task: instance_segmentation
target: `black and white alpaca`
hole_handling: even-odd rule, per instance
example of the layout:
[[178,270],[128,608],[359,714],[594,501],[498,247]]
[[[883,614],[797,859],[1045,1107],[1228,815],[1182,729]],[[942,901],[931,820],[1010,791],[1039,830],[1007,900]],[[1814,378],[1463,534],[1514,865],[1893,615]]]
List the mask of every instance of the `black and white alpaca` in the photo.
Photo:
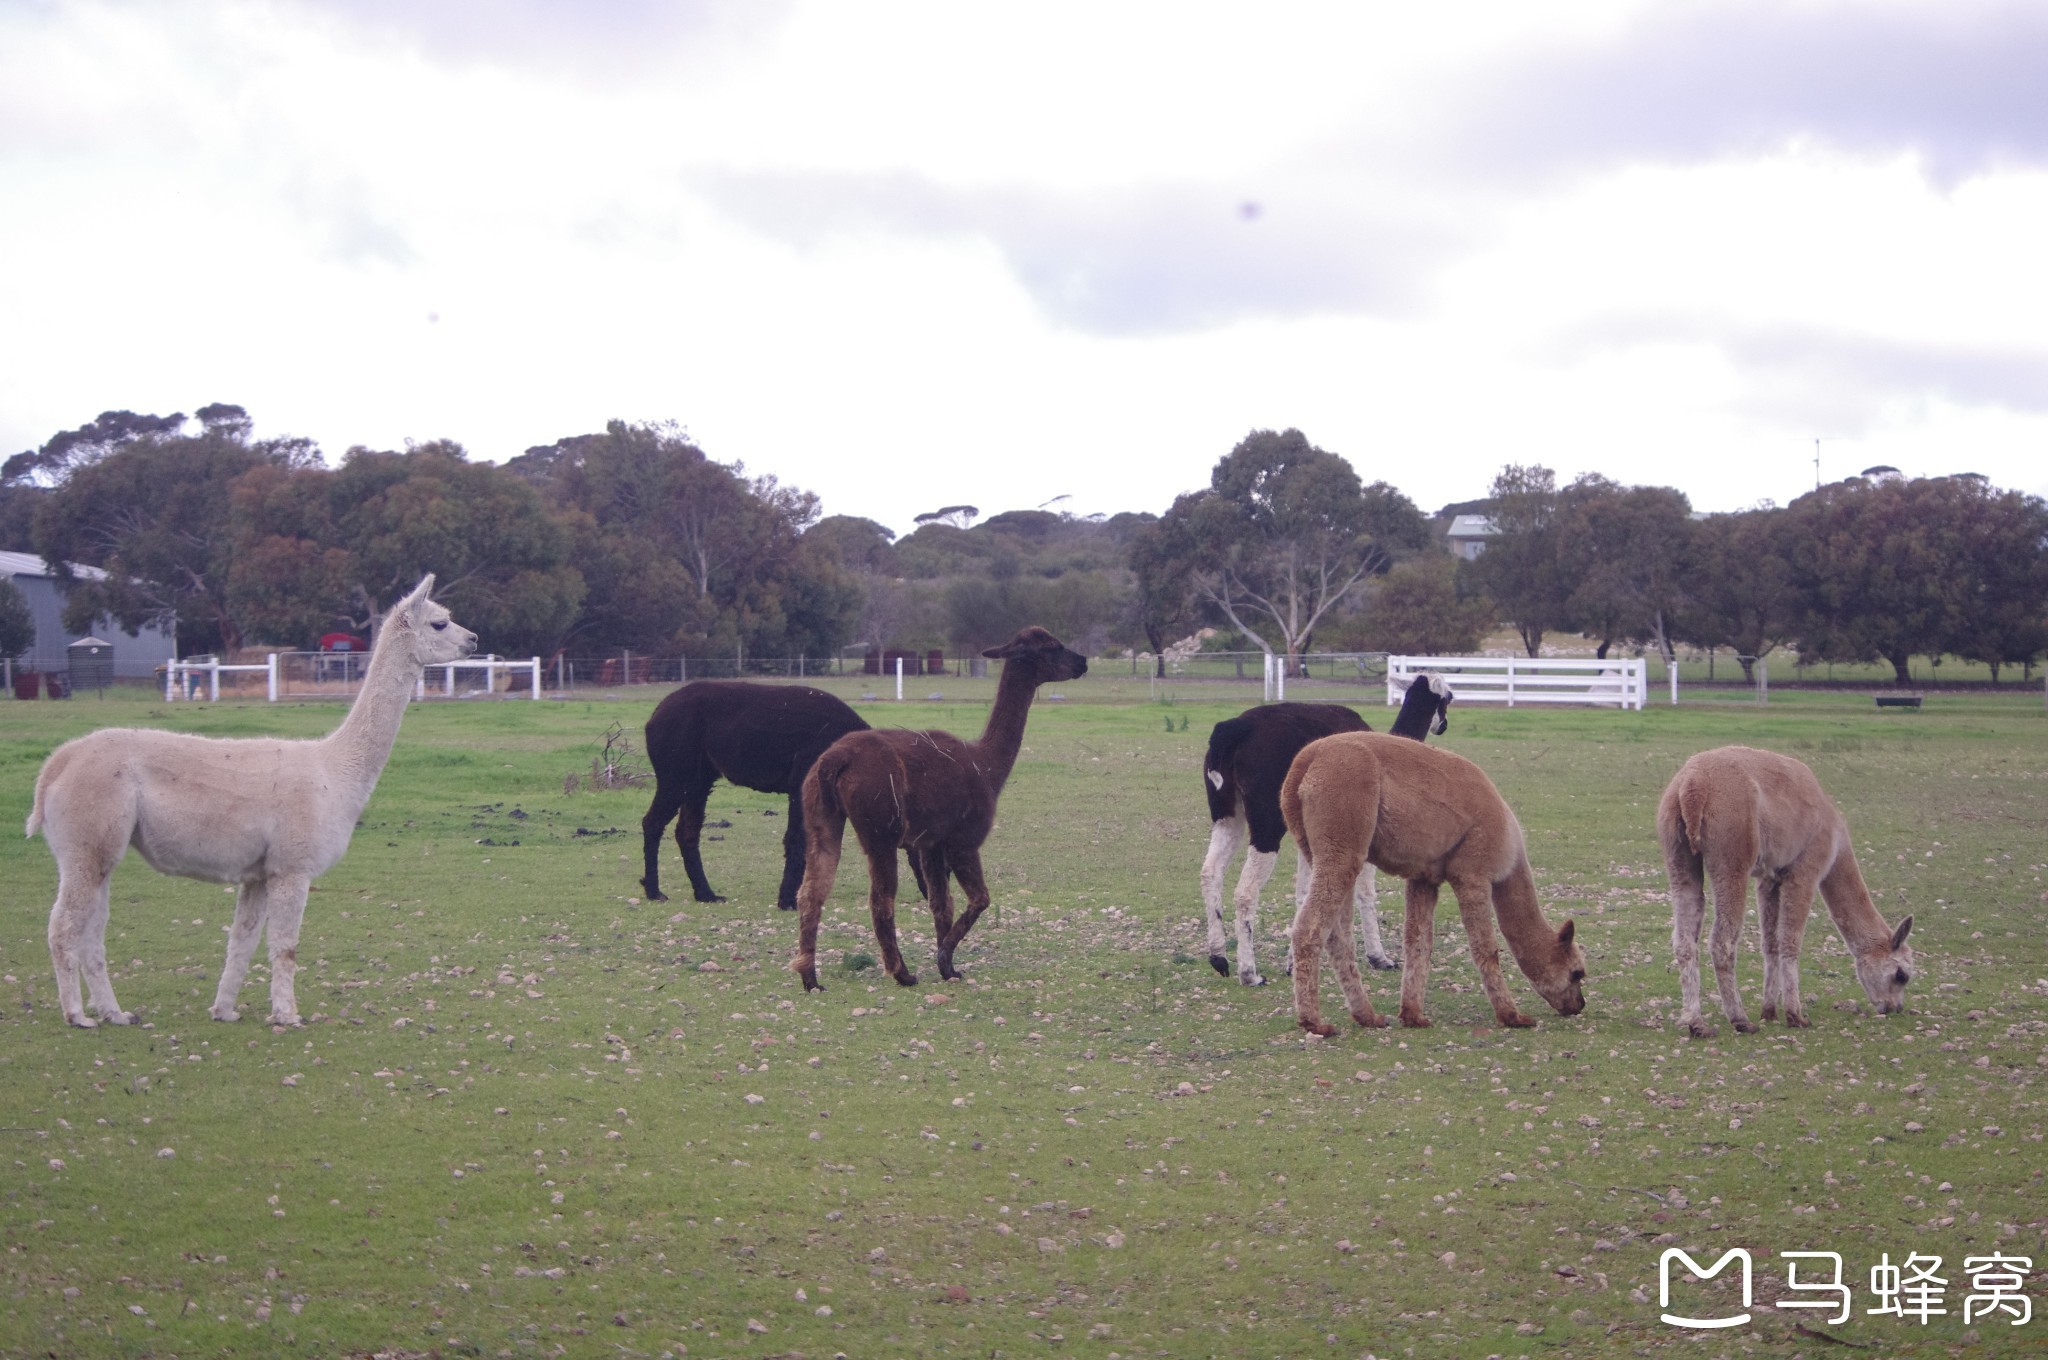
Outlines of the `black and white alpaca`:
[[[1220,975],[1230,976],[1222,911],[1224,880],[1229,862],[1250,842],[1234,896],[1238,978],[1247,986],[1265,985],[1255,965],[1254,941],[1260,893],[1273,873],[1285,827],[1279,803],[1280,788],[1296,755],[1311,742],[1336,733],[1372,730],[1354,710],[1342,704],[1287,702],[1258,706],[1214,726],[1204,764],[1204,780],[1212,821],[1212,834],[1201,875],[1210,962]],[[1441,677],[1422,673],[1411,683],[1390,734],[1420,740],[1445,731],[1452,689]],[[1368,863],[1358,877],[1354,892],[1359,934],[1370,966],[1384,971],[1398,966],[1383,949],[1378,919],[1375,869]],[[1298,853],[1294,896],[1298,911],[1309,890],[1309,876]],[[1291,941],[1287,969],[1293,968]]]

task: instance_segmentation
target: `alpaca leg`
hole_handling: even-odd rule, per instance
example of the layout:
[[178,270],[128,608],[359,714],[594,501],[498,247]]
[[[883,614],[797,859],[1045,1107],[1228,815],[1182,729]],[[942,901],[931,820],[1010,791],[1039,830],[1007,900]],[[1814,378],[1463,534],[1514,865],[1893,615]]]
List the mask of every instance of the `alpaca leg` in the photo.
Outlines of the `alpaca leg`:
[[1427,978],[1433,947],[1434,916],[1439,890],[1438,884],[1410,879],[1406,886],[1400,1020],[1404,1027],[1421,1028],[1430,1026],[1424,1011]]
[[1201,873],[1201,887],[1207,932],[1209,963],[1221,976],[1228,977],[1230,969],[1225,953],[1226,939],[1222,912],[1225,880],[1228,864],[1243,847],[1248,833],[1242,814],[1213,822],[1211,838]]
[[1318,884],[1338,883],[1337,894],[1346,893],[1351,878],[1341,872],[1340,855],[1325,856],[1322,874],[1311,873],[1308,893],[1296,913],[1290,931],[1293,962],[1293,992],[1298,1026],[1310,1033],[1328,1038],[1336,1033],[1335,1027],[1322,1021],[1319,1002],[1319,977],[1322,953],[1333,930],[1329,918],[1346,908],[1341,896],[1334,904],[1324,900],[1332,894],[1327,886],[1318,891]]
[[796,910],[797,894],[805,869],[806,837],[802,806],[800,779],[794,786],[787,805],[785,834],[783,839],[784,853],[784,870],[777,894],[777,905],[779,910]]
[[297,951],[310,880],[293,876],[273,879],[261,888],[266,900],[265,918],[271,976],[271,1009],[269,1024],[296,1027],[300,1022],[295,995]]
[[807,829],[807,847],[805,873],[798,890],[797,901],[799,945],[790,967],[802,978],[806,991],[823,990],[818,980],[815,965],[816,942],[823,904],[831,895],[843,847],[844,818],[828,814],[812,819]]
[[1782,880],[1769,877],[1758,878],[1756,891],[1764,977],[1760,1021],[1769,1022],[1777,1018],[1781,1002],[1784,982],[1779,928]]
[[873,848],[864,843],[870,871],[869,903],[873,927],[882,956],[882,967],[903,987],[915,986],[918,978],[908,970],[900,951],[895,920],[895,900],[898,884],[896,847],[890,843]]
[[966,850],[957,855],[953,871],[967,899],[965,910],[941,937],[938,952],[938,962],[942,976],[952,980],[962,980],[954,964],[955,951],[990,903],[990,894],[987,888],[978,850]]
[[659,859],[665,832],[670,821],[678,815],[681,805],[672,783],[661,781],[658,776],[655,798],[642,818],[644,867],[641,883],[649,901],[669,901],[659,887]]
[[1780,998],[1784,1023],[1792,1027],[1808,1027],[1810,1023],[1804,1011],[1800,987],[1799,958],[1816,888],[1814,876],[1800,871],[1787,878],[1780,886],[1779,897],[1780,904],[1777,934],[1779,963]]
[[234,917],[230,929],[224,965],[210,1013],[215,1020],[232,1022],[240,1018],[236,998],[253,959],[257,944],[263,932],[268,903],[265,887],[259,880],[242,883],[238,890]]
[[1358,877],[1354,894],[1359,935],[1363,943],[1368,964],[1376,970],[1392,970],[1400,966],[1384,951],[1377,902],[1376,869],[1368,862]]
[[705,873],[701,853],[701,836],[712,781],[689,784],[684,790],[676,827],[676,837],[692,887],[694,899],[699,902],[716,903],[728,900],[712,890]]
[[1714,921],[1711,939],[1711,949],[1717,984],[1724,1015],[1739,1033],[1754,1033],[1758,1027],[1749,1020],[1741,1002],[1737,985],[1736,968],[1740,937],[1747,909],[1747,864],[1713,864],[1709,870],[1714,896]]
[[1453,883],[1470,953],[1479,971],[1483,988],[1493,1008],[1498,1023],[1504,1028],[1531,1028],[1536,1023],[1520,1011],[1504,980],[1500,960],[1492,885],[1482,880],[1468,880]]
[[[1375,1011],[1368,996],[1358,964],[1357,943],[1353,928],[1353,914],[1343,910],[1341,900],[1330,918],[1327,946],[1351,1015],[1359,1026],[1373,1028],[1385,1027],[1387,1021]],[[1362,882],[1372,871],[1369,865],[1355,882]]]
[[1693,1037],[1712,1038],[1718,1030],[1705,1021],[1701,1001],[1699,943],[1704,923],[1706,907],[1703,875],[1697,859],[1684,852],[1675,854],[1667,849],[1667,872],[1673,904],[1673,926],[1672,937],[1675,963],[1680,975],[1681,991],[1681,1022]]
[[1278,852],[1263,852],[1254,847],[1247,852],[1234,897],[1238,979],[1245,986],[1264,986],[1267,980],[1256,970],[1255,943],[1259,898],[1276,865]]
[[952,901],[947,881],[950,870],[944,851],[935,849],[907,849],[906,858],[913,868],[920,883],[927,885],[924,892],[933,920],[935,941],[942,945],[954,926]]
[[[61,1012],[68,1023],[83,1028],[95,1028],[99,1022],[88,1015],[81,993],[81,975],[90,991],[93,1010],[110,1023],[126,1025],[134,1020],[133,1014],[121,1010],[114,996],[106,969],[104,937],[109,914],[110,874],[84,876],[60,870],[59,890],[49,919],[48,938]],[[90,877],[92,881],[80,883],[81,877]]]
[[110,912],[110,883],[92,900],[90,917],[83,938],[83,971],[88,1001],[92,1010],[109,1024],[131,1024],[135,1016],[121,1009],[112,989],[105,939]]

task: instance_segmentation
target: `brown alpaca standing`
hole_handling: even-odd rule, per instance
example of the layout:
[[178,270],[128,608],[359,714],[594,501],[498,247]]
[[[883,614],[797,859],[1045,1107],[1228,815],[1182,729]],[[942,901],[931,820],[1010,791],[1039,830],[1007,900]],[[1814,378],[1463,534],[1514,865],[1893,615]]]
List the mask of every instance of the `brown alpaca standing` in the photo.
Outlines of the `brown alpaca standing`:
[[1763,1020],[1774,1020],[1781,1008],[1787,1026],[1808,1026],[1799,990],[1799,957],[1815,891],[1819,892],[1853,959],[1858,979],[1872,1004],[1884,1015],[1903,1009],[1903,992],[1913,972],[1909,914],[1894,931],[1877,912],[1855,859],[1845,821],[1806,764],[1773,752],[1733,745],[1701,753],[1686,762],[1662,795],[1656,819],[1674,905],[1673,943],[1681,978],[1682,1021],[1696,1038],[1715,1034],[1702,1015],[1698,947],[1705,913],[1704,881],[1711,879],[1714,891],[1713,960],[1723,1013],[1739,1032],[1755,1032],[1737,993],[1735,961],[1747,903],[1747,877],[1756,877],[1764,964]]
[[[900,847],[916,857],[929,898],[937,941],[936,959],[942,978],[957,979],[953,954],[989,902],[979,851],[992,827],[999,795],[1016,761],[1032,697],[1041,684],[1078,678],[1087,670],[1087,660],[1035,625],[982,655],[1006,662],[982,737],[971,744],[943,731],[867,730],[844,735],[819,757],[802,785],[807,842],[804,876],[798,894],[800,944],[792,965],[808,990],[821,990],[815,967],[816,938],[823,904],[832,891],[847,822],[851,820],[871,870],[869,903],[884,968],[903,987],[917,984],[901,957],[895,929],[896,850]],[[967,908],[956,922],[946,881],[951,873],[967,897]]]
[[1473,763],[1453,753],[1389,734],[1358,732],[1313,741],[1297,756],[1281,789],[1281,808],[1289,831],[1312,866],[1309,894],[1293,925],[1295,1004],[1300,1027],[1323,1036],[1336,1032],[1320,1018],[1318,954],[1327,944],[1351,1013],[1360,1026],[1384,1026],[1367,997],[1352,946],[1350,888],[1366,862],[1408,881],[1400,1019],[1404,1026],[1425,1028],[1424,1001],[1439,888],[1448,882],[1456,894],[1471,953],[1500,1025],[1520,1028],[1535,1024],[1519,1011],[1502,977],[1494,926],[1496,918],[1523,973],[1557,1012],[1570,1016],[1582,1010],[1585,961],[1571,919],[1553,931],[1539,909],[1521,827],[1488,777]]

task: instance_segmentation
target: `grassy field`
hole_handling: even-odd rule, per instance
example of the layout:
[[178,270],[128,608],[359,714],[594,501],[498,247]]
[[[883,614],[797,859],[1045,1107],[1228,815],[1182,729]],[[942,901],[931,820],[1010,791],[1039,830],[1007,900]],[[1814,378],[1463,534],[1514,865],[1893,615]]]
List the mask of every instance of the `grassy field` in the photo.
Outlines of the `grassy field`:
[[[877,976],[858,857],[847,862],[820,941],[826,992],[807,997],[787,967],[795,920],[775,910],[782,800],[721,785],[706,863],[727,904],[639,900],[641,790],[568,792],[616,721],[634,736],[659,693],[416,706],[347,857],[315,888],[301,948],[299,1031],[206,1018],[232,900],[220,887],[158,877],[132,857],[116,877],[110,946],[120,998],[144,1024],[72,1031],[58,1018],[43,936],[55,869],[43,842],[0,836],[0,1292],[0,1355],[931,1356],[1822,1356],[1834,1337],[1888,1356],[2036,1353],[2048,1318],[1964,1317],[1967,1256],[2024,1255],[2048,1271],[2048,936],[2048,727],[2039,696],[1931,697],[1924,712],[1876,712],[1868,697],[1774,693],[1771,705],[1692,703],[1638,713],[1454,709],[1447,744],[1487,769],[1524,822],[1548,914],[1575,917],[1592,966],[1583,1015],[1557,1018],[1509,971],[1536,1030],[1496,1031],[1450,909],[1441,910],[1428,1030],[1301,1035],[1283,987],[1244,990],[1205,962],[1195,885],[1208,831],[1197,771],[1209,727],[1242,705],[1114,674],[1113,664],[1037,706],[986,857],[997,904],[960,951],[965,984],[939,984],[919,904],[902,909],[916,990]],[[1883,913],[1913,913],[1920,970],[1903,1016],[1868,1015],[1839,941],[1817,911],[1802,970],[1813,1028],[1692,1040],[1681,1034],[1653,806],[1684,756],[1738,741],[1806,759],[1845,810]],[[0,826],[21,826],[37,766],[58,740],[99,725],[148,723],[219,735],[324,733],[339,706],[171,705],[128,696],[0,705]],[[1668,1244],[1706,1262],[1739,1245],[1756,1258],[1751,1323],[1703,1334],[1660,1321],[1659,1258]],[[911,703],[861,702],[876,724],[979,730],[989,686],[925,680]],[[1871,1266],[1939,1254],[1945,1316],[1872,1316]],[[1855,1316],[1784,1310],[1784,1251],[1838,1251]],[[1670,1309],[1704,1317],[1738,1311],[1730,1275],[1674,1284]],[[1753,1013],[1762,977],[1751,928],[1741,972]],[[242,999],[260,1017],[268,978],[259,963]],[[1278,949],[1283,873],[1261,924]],[[1373,974],[1374,997],[1392,1009],[1397,979]]]

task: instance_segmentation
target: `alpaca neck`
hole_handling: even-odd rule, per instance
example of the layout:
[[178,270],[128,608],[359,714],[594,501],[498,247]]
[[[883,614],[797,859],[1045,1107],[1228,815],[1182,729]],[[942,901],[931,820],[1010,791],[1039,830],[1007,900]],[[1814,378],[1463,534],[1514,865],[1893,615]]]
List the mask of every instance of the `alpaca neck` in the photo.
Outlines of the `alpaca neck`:
[[359,785],[362,800],[366,802],[394,746],[403,715],[423,668],[410,657],[398,629],[386,624],[367,663],[363,686],[343,723],[321,743],[334,778]]
[[1890,948],[1891,929],[1876,908],[1845,835],[1834,864],[1819,884],[1820,894],[1841,936],[1852,952],[1879,946]]
[[1005,664],[995,701],[981,737],[975,744],[977,764],[993,789],[1000,790],[1008,778],[1020,750],[1029,708],[1040,682],[1012,661]]
[[1417,679],[1408,689],[1395,722],[1390,729],[1390,734],[1420,741],[1427,738],[1437,705],[1437,700],[1426,679]]
[[1540,947],[1546,938],[1554,944],[1557,934],[1542,915],[1529,862],[1523,853],[1507,876],[1493,885],[1493,904],[1498,924],[1523,972],[1533,979],[1538,975],[1534,970],[1545,956]]

